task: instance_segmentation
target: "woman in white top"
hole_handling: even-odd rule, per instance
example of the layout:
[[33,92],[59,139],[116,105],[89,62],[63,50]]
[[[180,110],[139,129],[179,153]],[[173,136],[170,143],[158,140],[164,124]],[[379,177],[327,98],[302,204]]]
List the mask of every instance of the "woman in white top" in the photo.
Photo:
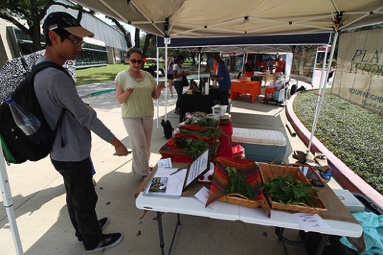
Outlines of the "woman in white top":
[[158,99],[161,94],[161,90],[165,88],[164,82],[161,82],[157,85],[151,74],[140,69],[143,63],[143,56],[141,51],[137,48],[131,48],[127,54],[127,60],[130,66],[127,70],[118,73],[115,79],[116,95],[117,100],[121,105],[122,116],[124,125],[129,137],[130,142],[133,153],[132,168],[133,173],[143,176],[144,178],[148,175],[150,170],[149,165],[150,152],[152,133],[154,108],[153,99]]
[[183,76],[186,76],[190,74],[186,73],[185,73],[183,68],[184,58],[181,54],[177,58],[176,63],[173,68],[174,86],[175,89],[178,97],[176,103],[175,112],[173,113],[179,114],[180,112],[180,108],[182,96],[183,88]]

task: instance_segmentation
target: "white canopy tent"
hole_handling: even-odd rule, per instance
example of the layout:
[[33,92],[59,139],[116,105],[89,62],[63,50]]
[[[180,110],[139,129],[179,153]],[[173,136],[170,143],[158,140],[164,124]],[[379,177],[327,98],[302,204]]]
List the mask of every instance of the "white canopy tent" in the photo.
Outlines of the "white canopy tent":
[[[222,37],[209,37],[197,38],[193,37],[183,38],[166,38],[157,36],[157,48],[168,48],[199,53],[198,60],[200,60],[201,53],[208,53],[229,52],[244,53],[244,62],[246,62],[247,56],[250,53],[286,53],[286,57],[285,61],[286,65],[286,75],[290,76],[291,65],[292,61],[292,54],[294,47],[302,45],[327,45],[330,43],[331,33],[323,33],[313,34],[282,35],[272,35],[244,36]],[[200,80],[200,66],[198,66],[198,75],[197,80]],[[167,112],[165,108],[165,121],[167,118]],[[157,129],[158,125],[158,110],[157,112]],[[158,50],[157,52],[157,59],[158,57]]]
[[214,0],[160,0],[156,1],[146,0],[74,0],[79,4],[141,29],[149,33],[165,37],[217,37],[259,35],[297,34],[330,32],[364,26],[379,23],[383,20],[383,3],[379,0],[367,0],[363,1],[357,0],[276,0],[264,1],[256,0],[252,1],[244,0],[238,0],[234,1],[226,0],[218,2]]
[[[139,28],[146,32],[165,37],[221,37],[267,35],[279,35],[335,32],[334,43],[335,45],[339,31],[383,22],[383,2],[379,0],[276,0],[263,1],[257,0],[252,1],[244,0],[229,1],[225,0],[219,2],[212,0],[160,0],[156,1],[148,0],[73,0],[83,6]],[[7,178],[4,160],[1,156],[0,165],[3,199],[4,203],[7,209],[13,203],[8,189],[3,187],[9,185]],[[17,253],[22,254],[21,246],[17,231],[11,226]],[[10,222],[15,222],[14,217],[11,212],[8,216]],[[165,59],[167,59],[167,44],[165,44]],[[331,50],[330,65],[335,46]],[[321,82],[322,86],[325,79],[323,72]]]

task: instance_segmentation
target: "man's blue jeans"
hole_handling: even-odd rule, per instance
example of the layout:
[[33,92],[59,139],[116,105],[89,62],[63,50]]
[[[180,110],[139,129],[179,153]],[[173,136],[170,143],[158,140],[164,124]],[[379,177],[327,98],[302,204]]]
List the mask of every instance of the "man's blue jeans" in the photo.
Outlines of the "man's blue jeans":
[[75,235],[77,236],[79,240],[83,240],[83,242],[85,249],[92,249],[96,247],[101,240],[102,232],[100,227],[95,209],[98,197],[92,182],[92,163],[90,157],[79,162],[66,162],[51,160],[55,168],[63,177],[66,193],[66,197],[67,207],[72,224],[76,231]]

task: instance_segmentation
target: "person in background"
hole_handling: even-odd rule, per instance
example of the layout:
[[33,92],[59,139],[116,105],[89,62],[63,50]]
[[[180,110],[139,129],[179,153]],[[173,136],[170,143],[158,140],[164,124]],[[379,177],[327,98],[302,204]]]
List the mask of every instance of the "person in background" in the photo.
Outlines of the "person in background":
[[183,76],[188,76],[189,74],[184,71],[183,62],[184,64],[184,57],[181,55],[180,54],[177,58],[176,63],[173,68],[174,86],[175,90],[176,88],[177,95],[178,97],[177,98],[175,110],[174,114],[178,114],[180,113],[180,109],[182,97],[183,87]]
[[169,88],[171,93],[171,97],[175,96],[173,94],[173,83],[174,79],[173,74],[173,67],[174,63],[173,60],[173,56],[170,56],[168,61],[168,65],[167,70],[168,68],[167,74],[167,78],[169,82]]
[[253,56],[248,56],[247,62],[244,66],[243,72],[244,76],[245,77],[254,77],[255,65]]
[[327,81],[328,83],[331,77],[332,78],[334,73],[336,69],[336,63],[334,62],[332,62],[329,73]]
[[[66,192],[66,198],[67,208],[78,242],[83,244],[86,251],[90,252],[104,249],[118,244],[123,238],[122,233],[102,234],[102,230],[109,223],[109,219],[106,217],[99,220],[95,210],[98,198],[92,180],[92,162],[90,157],[91,147],[91,130],[101,138],[113,145],[117,155],[121,156],[129,153],[127,149],[101,121],[97,116],[96,112],[89,108],[78,95],[74,81],[64,72],[52,67],[43,70],[36,74],[34,81],[34,89],[43,114],[53,131],[62,109],[66,109],[63,120],[53,144],[50,155],[51,161],[56,170],[62,175]],[[46,46],[45,55],[36,62],[51,61],[61,66],[68,60],[75,60],[82,49],[83,37],[94,37],[93,33],[83,28],[74,17],[64,12],[54,12],[48,14],[43,23],[43,32],[45,36]]]
[[223,105],[227,105],[229,104],[228,100],[229,92],[231,88],[231,83],[230,74],[227,67],[224,62],[218,54],[213,54],[212,59],[217,66],[218,66],[217,71],[217,75],[212,75],[209,77],[213,80],[218,81],[219,87],[220,88],[219,97],[220,103]]
[[276,71],[274,72],[278,73],[282,73],[283,71],[284,63],[283,59],[277,58],[276,63]]
[[153,76],[147,72],[140,69],[143,63],[143,55],[140,49],[136,48],[130,48],[127,53],[127,60],[130,66],[129,69],[119,72],[115,78],[116,96],[117,100],[121,105],[122,118],[126,130],[129,136],[131,147],[133,152],[132,169],[132,173],[142,176],[144,180],[150,171],[149,161],[150,157],[151,144],[153,125],[154,106],[153,99],[159,99],[161,92],[165,87],[164,82],[160,82],[157,86]]

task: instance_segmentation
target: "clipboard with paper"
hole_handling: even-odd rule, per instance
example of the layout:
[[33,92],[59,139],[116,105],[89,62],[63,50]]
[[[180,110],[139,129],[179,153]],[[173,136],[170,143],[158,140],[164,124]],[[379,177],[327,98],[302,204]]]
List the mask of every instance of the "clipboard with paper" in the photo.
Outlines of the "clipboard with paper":
[[157,168],[157,170],[150,181],[144,193],[151,195],[172,196],[181,196],[182,192],[186,191],[189,187],[210,169],[210,154],[211,152],[210,147],[199,156],[187,167],[183,168]]

